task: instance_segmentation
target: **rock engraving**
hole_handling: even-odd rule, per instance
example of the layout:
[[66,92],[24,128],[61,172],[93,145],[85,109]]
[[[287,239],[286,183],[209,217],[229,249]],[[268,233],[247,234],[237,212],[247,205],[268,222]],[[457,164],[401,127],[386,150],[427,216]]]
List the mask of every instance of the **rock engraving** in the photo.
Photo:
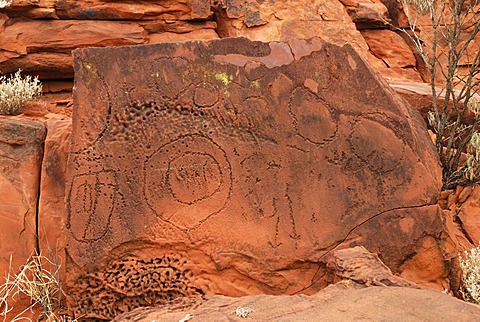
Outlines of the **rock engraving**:
[[73,178],[72,184],[67,199],[68,205],[67,226],[76,240],[86,242],[101,239],[107,231],[112,215],[115,202],[117,185],[115,178],[114,173],[109,171],[86,174],[81,174]]
[[223,209],[230,195],[231,189],[231,168],[223,149],[210,139],[199,135],[187,135],[179,138],[160,147],[148,158],[145,164],[145,194],[148,205],[158,216],[165,220],[184,228],[194,227],[205,220]]
[[[413,246],[431,226],[408,211],[394,212],[399,209],[429,205],[441,184],[434,148],[423,143],[430,139],[414,115],[372,71],[350,46],[338,47],[318,40],[298,40],[293,43],[264,43],[241,39],[223,39],[218,41],[174,43],[138,47],[78,49],[75,53],[76,83],[72,143],[68,171],[68,268],[71,272],[70,297],[79,314],[106,319],[118,313],[117,303],[126,310],[201,292],[239,296],[253,293],[290,294],[310,289],[316,283],[319,259],[356,231],[373,223],[372,219],[408,217],[418,229],[406,236],[404,231],[393,230],[391,239],[382,241],[388,254],[386,264],[400,265],[407,255],[406,251],[390,254],[397,238],[408,239]],[[183,289],[170,298],[168,291],[155,291],[152,301],[142,297],[134,279],[125,276],[102,285],[100,293],[88,293],[88,287],[76,288],[77,284],[99,281],[104,277],[150,270],[149,258],[163,258],[166,249],[181,249],[189,253],[188,266],[194,278],[180,278]],[[378,230],[371,226],[360,235],[347,240],[357,242],[375,239]],[[156,249],[147,256],[132,256],[150,245]],[[88,301],[99,298],[105,304],[89,307]],[[117,273],[107,273],[118,258]],[[156,285],[154,275],[148,275],[149,284]],[[161,275],[165,268],[151,270]],[[122,262],[126,258],[138,268]],[[432,219],[437,214],[427,208]],[[154,292],[145,285],[147,294]]]

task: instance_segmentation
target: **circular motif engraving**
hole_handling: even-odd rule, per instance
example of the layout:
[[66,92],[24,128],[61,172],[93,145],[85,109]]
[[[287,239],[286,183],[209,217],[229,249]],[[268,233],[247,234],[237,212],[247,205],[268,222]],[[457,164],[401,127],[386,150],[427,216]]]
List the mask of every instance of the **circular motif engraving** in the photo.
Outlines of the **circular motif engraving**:
[[299,136],[308,141],[315,144],[324,144],[331,141],[336,135],[338,128],[337,122],[334,119],[329,109],[311,92],[303,88],[297,88],[293,93],[290,99],[290,104],[289,109],[295,125],[296,130]]
[[210,83],[205,82],[196,86],[194,94],[194,102],[197,106],[202,107],[211,107],[219,101],[219,97],[218,88]]
[[194,228],[210,217],[223,210],[231,192],[232,179],[231,168],[225,153],[218,144],[208,138],[196,134],[181,137],[160,147],[148,158],[144,168],[145,180],[145,194],[148,206],[161,218],[181,228]]

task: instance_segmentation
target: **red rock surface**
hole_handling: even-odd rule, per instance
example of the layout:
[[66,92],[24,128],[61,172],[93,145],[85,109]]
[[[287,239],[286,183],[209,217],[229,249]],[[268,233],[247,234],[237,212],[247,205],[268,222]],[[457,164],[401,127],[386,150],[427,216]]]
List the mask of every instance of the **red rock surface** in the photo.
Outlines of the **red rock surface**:
[[63,119],[51,119],[46,121],[47,135],[45,141],[45,148],[41,172],[41,181],[38,212],[38,227],[39,245],[41,253],[61,265],[62,279],[65,268],[65,256],[66,232],[65,223],[66,219],[65,194],[65,177],[68,153],[70,148],[71,120],[67,118]]
[[[85,46],[114,46],[132,42],[144,44],[190,40],[206,40],[221,37],[246,37],[252,40],[269,41],[287,41],[293,38],[304,38],[319,37],[330,42],[341,45],[349,42],[387,78],[419,81],[417,69],[410,67],[388,67],[368,52],[368,46],[358,30],[380,29],[388,33],[386,22],[392,19],[395,24],[402,19],[401,8],[384,1],[374,0],[312,1],[300,0],[292,2],[239,0],[219,1],[195,0],[143,1],[135,2],[96,0],[79,1],[73,0],[56,0],[52,1],[16,1],[10,6],[0,10],[5,13],[0,20],[0,42],[7,45],[0,54],[0,70],[5,73],[14,72],[19,68],[46,79],[72,78],[72,62],[70,58],[70,49],[66,50],[55,46],[30,52],[30,44],[35,48],[39,41],[47,45],[58,40],[72,40],[71,45],[75,48]],[[394,48],[402,49],[402,43],[393,43]],[[102,29],[113,31],[111,35]],[[2,37],[2,30],[6,33]]]
[[[86,1],[58,0],[56,1],[16,1],[13,5],[0,10],[6,14],[1,21],[0,38],[0,72],[5,73],[15,72],[20,68],[26,72],[37,75],[44,79],[73,78],[71,51],[76,48],[90,46],[113,46],[147,44],[176,40],[211,39],[219,38],[214,30],[216,26],[215,22],[210,21],[213,14],[208,0],[119,2],[115,1]],[[178,35],[178,39],[168,34]]]
[[122,1],[88,0],[84,1],[68,0],[60,0],[55,2],[54,6],[56,14],[60,19],[76,19],[99,20],[153,20],[180,21],[200,19],[208,19],[213,13],[210,7],[210,1],[206,0],[183,0],[177,1],[173,0],[165,1]]
[[430,321],[455,319],[461,321],[473,321],[479,313],[477,306],[460,301],[448,295],[426,289],[393,275],[391,271],[382,263],[376,254],[372,254],[362,247],[356,247],[333,251],[324,258],[326,269],[331,276],[331,283],[338,283],[330,286],[311,296],[296,295],[288,296],[273,296],[262,295],[231,298],[220,296],[210,296],[169,304],[154,308],[141,308],[117,317],[114,321],[138,322],[143,321],[172,321],[180,320],[189,314],[194,321],[226,321],[241,320],[234,313],[238,308],[251,309],[247,319],[257,321],[315,321],[320,319],[330,321],[356,321],[360,320],[375,321],[381,320],[392,321],[408,319],[408,321]]
[[[4,284],[7,274],[18,274],[21,268],[36,249],[36,216],[37,200],[39,192],[40,168],[43,152],[43,141],[45,137],[45,128],[42,123],[34,121],[0,118],[0,238],[0,285]],[[14,315],[21,312],[20,308],[27,308],[30,304],[28,299],[20,297],[20,301],[9,305],[15,304],[15,310],[10,313]]]
[[329,273],[333,273],[338,281],[345,280],[349,280],[362,285],[369,286],[389,286],[410,287],[419,288],[419,286],[393,275],[391,271],[380,259],[377,254],[372,253],[363,247],[356,246],[351,248],[336,250],[326,255],[322,261],[326,263],[326,268]]
[[[458,271],[452,268],[457,256],[454,237],[447,233],[448,227],[444,221],[440,207],[433,205],[429,206],[406,209],[397,209],[374,218],[364,223],[352,234],[348,238],[348,245],[362,244],[371,252],[379,253],[380,258],[391,268],[394,273],[414,282],[441,290],[458,287],[457,275]],[[369,238],[369,232],[375,232],[375,238]],[[392,236],[393,231],[397,232],[394,239]]]
[[287,41],[292,38],[303,38],[320,37],[333,43],[341,45],[348,43],[359,49],[367,49],[366,44],[346,13],[341,3],[337,1],[305,0],[295,1],[295,3],[287,2],[249,1],[239,0],[229,1],[223,0],[217,2],[216,11],[218,16],[219,32],[220,37],[246,37],[252,40],[269,41]]
[[[20,67],[27,72],[34,73],[43,78],[66,78],[73,77],[73,70],[70,52],[76,48],[90,46],[110,46],[133,45],[161,42],[159,38],[149,34],[145,28],[152,30],[152,25],[143,26],[138,23],[128,22],[106,21],[53,20],[46,22],[42,20],[34,20],[30,21],[12,21],[0,35],[0,42],[2,46],[0,50],[0,70],[5,73],[16,71]],[[182,34],[194,31],[199,28],[193,25],[189,28],[188,24],[182,27]],[[205,34],[204,39],[215,38],[216,34]],[[158,30],[161,26],[155,26]],[[172,31],[176,29],[169,27]],[[210,28],[215,27],[210,24]]]
[[[67,179],[69,286],[71,304],[77,314],[106,319],[125,310],[201,293],[225,294],[235,296],[260,293],[274,294],[313,293],[321,286],[318,262],[328,252],[341,244],[356,243],[374,247],[386,264],[395,271],[416,251],[415,243],[427,233],[434,234],[437,247],[444,249],[442,218],[433,203],[441,185],[439,168],[433,146],[423,144],[430,139],[421,122],[349,46],[338,47],[319,40],[263,43],[238,38],[204,43],[198,42],[141,47],[84,49],[75,51],[76,79],[72,143]],[[447,251],[440,264],[450,259]]]
[[361,1],[353,0],[339,0],[346,8],[348,13],[356,25],[358,29],[372,28],[385,27],[390,20],[389,13],[387,8],[381,1],[375,0],[377,1],[365,0]]
[[463,205],[458,216],[466,233],[466,237],[471,240],[474,245],[478,245],[480,242],[480,221],[479,216],[480,210],[479,195],[480,193],[478,188],[476,188],[473,195],[468,198]]
[[87,0],[80,1],[70,0],[56,0],[50,1],[37,0],[31,1],[15,0],[11,5],[1,10],[11,17],[25,17],[35,19],[43,19],[48,18],[74,20],[184,20],[205,19],[211,16],[210,2],[206,0],[181,0],[177,1],[173,0],[163,1],[137,1]]
[[[358,288],[355,284],[346,282],[333,285],[312,296],[297,295],[291,296],[276,296],[260,295],[234,298],[217,295],[202,301],[191,307],[183,305],[168,305],[163,307],[140,309],[120,317],[113,321],[123,322],[180,321],[190,315],[192,321],[289,321],[340,321],[344,322],[367,321],[408,321],[414,322],[437,321],[460,321],[465,322],[476,321],[480,313],[480,308],[475,305],[463,302],[446,294],[434,291],[400,287],[378,287]],[[235,315],[238,308],[253,309],[246,319]]]
[[[57,117],[56,112],[68,116],[71,112],[72,62],[70,51],[78,47],[169,42],[197,39],[213,39],[222,36],[235,35],[268,41],[317,36],[339,44],[350,42],[385,78],[409,80],[400,87],[412,87],[411,80],[420,81],[405,42],[395,39],[391,31],[383,29],[382,20],[392,20],[395,25],[405,26],[405,18],[397,1],[342,0],[341,4],[336,1],[296,1],[292,2],[235,0],[210,2],[201,0],[185,1],[85,1],[63,0],[46,1],[16,0],[12,6],[0,10],[0,71],[4,73],[20,68],[50,81],[44,85],[46,105],[34,103],[24,108],[22,117],[28,119],[41,119],[49,128],[43,167],[38,216],[41,248],[44,253],[55,247],[62,253],[62,232],[66,214],[62,217],[63,183],[62,174],[68,142],[68,121],[44,121]],[[419,207],[418,211],[401,209],[379,215],[379,220],[375,219],[347,224],[353,229],[345,235],[345,240],[339,247],[366,245],[370,250],[378,251],[395,273],[407,278],[439,289],[457,286],[458,265],[453,257],[457,250],[468,250],[478,241],[476,193],[467,193],[460,189],[440,201],[443,209],[440,214],[435,207]],[[223,269],[228,261],[206,256],[202,260],[212,273],[217,271],[219,263],[226,280],[255,274],[244,290],[236,290],[236,295],[260,291],[256,281],[268,278],[247,266],[238,273],[232,273],[237,267]],[[316,265],[303,263],[295,264],[291,271],[305,273],[317,285],[306,288],[305,292],[313,292],[336,278],[321,264]],[[416,89],[406,94],[413,106],[424,112],[429,108],[430,97],[417,95],[418,85],[412,84]],[[292,280],[292,285],[305,283],[289,272],[270,277],[273,282],[267,287],[268,291],[278,286],[291,289],[291,285],[285,286],[285,276]],[[8,178],[16,186],[25,180],[25,172],[2,172],[0,176]],[[378,193],[370,186],[354,186],[365,199]],[[264,195],[248,195],[248,202],[260,210]],[[18,238],[12,239],[1,233],[0,245],[18,245]],[[207,87],[205,93],[193,97],[205,104],[210,99]],[[381,240],[364,238],[373,231],[380,231]],[[315,83],[308,80],[303,85],[311,91],[315,89]],[[476,53],[478,43],[474,41],[468,53]],[[19,222],[15,222],[9,233],[18,232]],[[177,233],[176,228],[165,229],[174,237]],[[345,104],[345,94],[334,98]],[[156,257],[156,247],[151,246],[151,258]],[[280,230],[287,231],[286,224],[279,221]],[[427,232],[434,237],[424,237],[421,232]],[[27,222],[32,222],[32,214],[30,210]],[[9,207],[2,199],[0,207]],[[368,48],[380,59],[367,53]],[[422,32],[428,31],[428,27],[420,26]],[[30,245],[32,240],[30,235],[25,245]],[[468,68],[469,61],[467,56],[464,69]],[[158,242],[157,236],[147,240]],[[148,257],[148,249],[140,255]],[[243,104],[234,104],[233,111]],[[239,286],[227,286],[230,291]],[[410,259],[403,261],[398,260],[406,256]],[[112,255],[123,254],[123,249]],[[29,195],[28,200],[34,200],[33,195]],[[115,246],[105,246],[107,251]],[[209,256],[217,250],[210,250]],[[361,30],[365,40],[357,30]]]
[[422,79],[417,69],[417,60],[410,47],[403,38],[400,33],[385,29],[369,29],[365,30],[361,30],[362,35],[368,45],[370,53],[384,65],[381,67],[377,67],[383,76],[391,80],[401,80],[413,82],[422,82]]
[[[245,37],[251,40],[266,41],[288,41],[294,38],[308,39],[314,37],[319,37],[329,42],[339,45],[350,44],[378,70],[387,77],[402,79],[412,77],[418,81],[418,73],[410,68],[398,72],[386,67],[384,63],[380,61],[368,51],[368,46],[358,29],[367,28],[378,28],[379,24],[384,25],[380,20],[389,20],[385,7],[379,2],[349,2],[312,0],[302,0],[293,2],[267,1],[262,2],[241,0],[229,1],[223,0],[216,2],[214,9],[216,14],[215,19],[218,26],[217,31],[220,37]],[[354,21],[358,21],[357,25]]]
[[456,191],[446,191],[443,198],[443,205],[444,211],[448,213],[452,218],[454,226],[457,230],[457,234],[461,243],[458,248],[463,252],[480,244],[480,223],[478,219],[480,212],[480,187],[457,187]]
[[379,29],[380,30],[366,30],[362,31],[362,35],[365,39],[371,52],[378,58],[382,60],[387,66],[392,67],[404,68],[416,66],[416,60],[409,46],[408,46],[400,35],[392,31]]

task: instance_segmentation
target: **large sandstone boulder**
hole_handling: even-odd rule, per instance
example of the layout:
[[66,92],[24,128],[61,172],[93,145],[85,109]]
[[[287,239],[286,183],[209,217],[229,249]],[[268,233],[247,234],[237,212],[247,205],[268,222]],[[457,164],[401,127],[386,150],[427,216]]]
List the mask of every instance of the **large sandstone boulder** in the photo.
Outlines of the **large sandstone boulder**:
[[[80,49],[74,52],[76,74],[72,142],[67,171],[68,289],[70,304],[79,317],[107,319],[136,307],[165,303],[176,298],[206,293],[231,295],[313,293],[325,285],[320,262],[332,249],[357,244],[372,247],[394,272],[402,272],[401,265],[417,254],[416,242],[433,235],[436,247],[444,251],[446,241],[442,219],[435,205],[441,177],[436,155],[423,123],[368,66],[351,46],[339,47],[317,39],[264,43],[239,39],[132,47]],[[433,265],[442,267],[453,255],[445,250]],[[448,284],[447,275],[440,283]]]

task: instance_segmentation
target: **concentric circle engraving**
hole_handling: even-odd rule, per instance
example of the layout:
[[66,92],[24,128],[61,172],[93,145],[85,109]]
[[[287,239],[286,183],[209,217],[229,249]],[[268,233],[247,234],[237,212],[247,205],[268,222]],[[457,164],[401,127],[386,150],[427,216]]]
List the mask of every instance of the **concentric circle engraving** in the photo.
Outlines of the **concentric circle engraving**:
[[145,194],[149,207],[161,218],[181,228],[190,228],[195,227],[210,217],[223,209],[231,193],[231,168],[226,155],[219,145],[210,139],[196,134],[181,137],[162,146],[149,157],[145,165]]

